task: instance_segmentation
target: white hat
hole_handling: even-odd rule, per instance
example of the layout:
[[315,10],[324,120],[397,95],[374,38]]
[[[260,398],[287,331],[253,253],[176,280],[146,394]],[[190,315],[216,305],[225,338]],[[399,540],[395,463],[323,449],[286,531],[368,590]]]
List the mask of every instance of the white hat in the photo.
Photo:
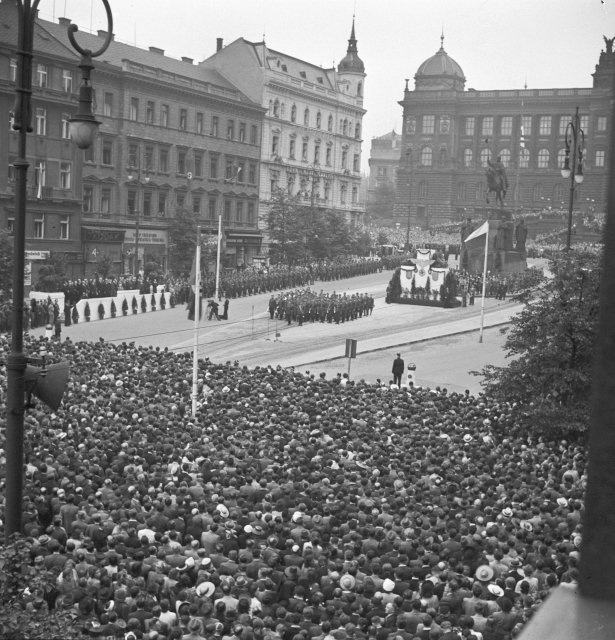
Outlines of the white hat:
[[384,580],[383,585],[383,590],[387,592],[391,592],[395,588],[395,584],[393,580],[392,580],[388,578]]

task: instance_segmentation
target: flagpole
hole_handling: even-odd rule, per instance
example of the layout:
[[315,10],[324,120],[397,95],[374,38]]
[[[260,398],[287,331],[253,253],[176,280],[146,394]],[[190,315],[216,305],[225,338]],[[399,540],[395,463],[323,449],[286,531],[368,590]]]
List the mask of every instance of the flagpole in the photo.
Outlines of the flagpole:
[[219,215],[218,226],[218,236],[217,253],[216,274],[215,297],[216,301],[220,299],[219,294],[220,272],[221,250],[222,223],[222,217],[223,216]]
[[198,390],[198,356],[199,334],[199,326],[201,306],[201,297],[200,293],[201,283],[200,273],[201,269],[201,237],[200,226],[197,226],[197,236],[195,260],[195,276],[194,307],[193,360],[192,385],[192,419],[196,418]]
[[487,273],[488,257],[489,235],[489,226],[487,220],[487,227],[485,237],[485,249],[484,262],[483,275],[482,292],[481,313],[480,322],[479,343],[483,343],[484,315],[486,292],[486,281]]

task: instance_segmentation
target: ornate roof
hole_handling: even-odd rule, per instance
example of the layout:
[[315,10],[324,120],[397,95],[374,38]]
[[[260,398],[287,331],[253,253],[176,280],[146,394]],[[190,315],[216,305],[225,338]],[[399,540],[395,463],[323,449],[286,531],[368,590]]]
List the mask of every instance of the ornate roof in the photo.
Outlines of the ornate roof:
[[340,62],[338,66],[338,72],[353,72],[364,73],[365,67],[363,62],[358,55],[357,46],[357,42],[355,35],[354,18],[353,20],[351,34],[346,55]]
[[458,63],[447,54],[443,46],[444,34],[441,37],[441,47],[435,54],[423,62],[419,67],[415,75],[415,90],[427,89],[431,90],[446,89],[464,90],[465,78],[463,71]]

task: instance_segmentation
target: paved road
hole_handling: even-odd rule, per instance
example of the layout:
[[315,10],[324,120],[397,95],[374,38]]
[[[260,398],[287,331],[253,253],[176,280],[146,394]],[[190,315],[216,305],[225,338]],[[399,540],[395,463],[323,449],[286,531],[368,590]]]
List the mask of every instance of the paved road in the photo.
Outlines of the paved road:
[[[384,301],[384,293],[392,271],[328,283],[317,282],[312,289],[350,293],[367,292],[374,295],[376,304],[372,316],[341,324],[305,324],[301,327],[269,320],[267,310],[268,294],[262,294],[230,301],[229,321],[200,321],[199,354],[216,362],[236,361],[250,367],[272,364],[315,373],[326,372],[328,377],[347,371],[349,362],[343,357],[346,337],[358,340],[358,356],[351,364],[350,378],[375,382],[377,378],[389,380],[392,360],[400,350],[406,361],[417,363],[416,383],[426,386],[445,386],[451,390],[469,389],[473,394],[481,391],[480,378],[467,374],[471,370],[479,370],[486,364],[503,364],[505,360],[502,348],[503,340],[498,327],[506,323],[519,307],[510,302],[486,301],[484,341],[479,344],[480,298],[474,307],[447,309],[402,305],[387,305]],[[185,308],[172,309],[63,327],[63,338],[70,337],[72,341],[104,339],[115,342],[131,342],[179,351],[192,351],[194,342],[193,322],[188,321]]]

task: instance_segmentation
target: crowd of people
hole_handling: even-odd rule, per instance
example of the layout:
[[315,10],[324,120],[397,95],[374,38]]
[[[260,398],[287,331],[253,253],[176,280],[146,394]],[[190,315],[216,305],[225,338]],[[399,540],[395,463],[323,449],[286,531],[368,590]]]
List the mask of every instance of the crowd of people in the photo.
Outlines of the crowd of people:
[[374,306],[374,298],[366,293],[360,294],[339,294],[335,292],[330,293],[322,291],[317,292],[307,288],[282,293],[277,296],[272,295],[268,303],[269,316],[271,320],[275,318],[286,321],[289,325],[293,322],[297,322],[301,326],[306,322],[325,322],[338,324],[372,314]]
[[[3,557],[0,625],[20,611],[38,619],[54,612],[69,617],[84,636],[133,640],[347,640],[506,640],[514,638],[558,584],[576,582],[587,452],[581,442],[547,440],[514,431],[507,405],[486,397],[426,388],[393,389],[385,377],[380,384],[326,378],[324,374],[199,361],[197,417],[190,417],[192,354],[124,344],[65,342],[47,344],[48,361],[69,360],[71,372],[62,407],[53,413],[40,404],[26,413],[24,430],[26,465],[23,506],[24,534]],[[0,458],[5,458],[5,430],[0,431]],[[5,461],[0,460],[0,483],[4,486]],[[9,352],[8,338],[1,337],[2,351]],[[25,348],[36,353],[40,345],[27,343]],[[22,588],[8,589],[15,579]]]

